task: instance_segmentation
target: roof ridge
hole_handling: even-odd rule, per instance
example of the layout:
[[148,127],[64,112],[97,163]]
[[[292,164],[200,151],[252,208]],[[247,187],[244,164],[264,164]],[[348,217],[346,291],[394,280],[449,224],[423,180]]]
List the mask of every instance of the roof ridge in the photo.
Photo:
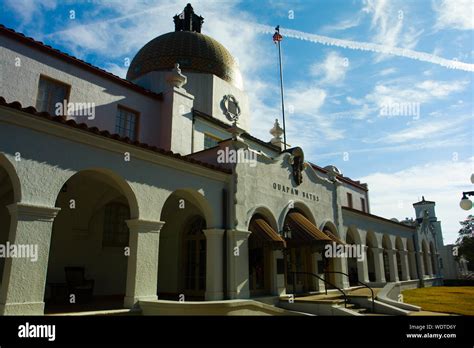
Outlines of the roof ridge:
[[[359,181],[354,180],[341,174],[342,175],[337,175],[337,179],[338,178],[354,186],[356,186],[366,191],[368,191],[368,189],[367,184],[363,183],[362,183]],[[321,172],[326,173],[329,172],[325,169],[311,162],[309,162],[313,168],[320,171]]]
[[11,28],[9,28],[2,24],[0,24],[0,33],[2,33],[18,39],[37,48],[55,56],[84,68],[123,85],[145,95],[161,100],[162,98],[162,93],[157,93],[145,88],[130,81],[120,77],[108,71],[60,50],[53,47],[26,35]]
[[[193,108],[193,113],[199,117],[201,117],[205,119],[207,119],[211,122],[217,123],[223,127],[230,128],[231,126],[213,116],[203,112],[197,109]],[[276,146],[272,144],[256,137],[245,131],[242,135],[243,137],[247,137],[256,142],[268,147],[273,150],[278,151],[279,151],[279,147]]]
[[190,158],[174,152],[170,150],[166,150],[161,148],[137,141],[133,141],[127,137],[122,137],[118,134],[110,132],[106,130],[101,130],[97,127],[90,127],[85,123],[78,123],[72,119],[67,120],[65,116],[53,116],[47,112],[38,112],[35,107],[31,106],[27,107],[23,107],[19,101],[8,103],[4,97],[0,96],[0,106],[4,106],[13,109],[15,109],[46,120],[63,124],[63,125],[82,130],[107,138],[119,141],[131,145],[152,151],[166,156],[171,157],[187,162],[209,168],[210,169],[220,171],[230,175],[231,171],[225,168]]
[[361,211],[356,209],[344,206],[343,205],[342,209],[345,210],[363,215],[377,219],[379,219],[396,224],[402,226],[412,229],[415,227],[408,225],[401,222],[394,221],[390,219],[377,215],[366,212]]

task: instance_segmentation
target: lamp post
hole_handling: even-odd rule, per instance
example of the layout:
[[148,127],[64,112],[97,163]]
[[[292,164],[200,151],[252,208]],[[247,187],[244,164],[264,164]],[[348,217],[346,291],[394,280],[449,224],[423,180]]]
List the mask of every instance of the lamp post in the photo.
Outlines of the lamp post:
[[283,229],[280,233],[281,237],[285,239],[291,239],[292,237],[292,233],[290,228],[288,224],[285,224]]
[[474,191],[466,191],[468,192],[463,192],[463,194],[462,198],[460,202],[460,207],[465,210],[469,210],[473,207],[473,203],[472,202],[468,197],[469,196],[474,196]]

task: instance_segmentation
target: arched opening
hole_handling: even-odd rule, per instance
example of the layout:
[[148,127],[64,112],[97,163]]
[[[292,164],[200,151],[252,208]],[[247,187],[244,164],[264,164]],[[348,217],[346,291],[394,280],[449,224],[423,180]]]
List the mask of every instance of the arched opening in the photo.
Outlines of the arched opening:
[[432,268],[432,272],[433,274],[437,274],[437,264],[436,251],[433,242],[430,242],[431,261]]
[[165,223],[160,232],[158,282],[158,297],[162,299],[177,300],[204,300],[206,288],[207,248],[206,238],[204,231],[208,226],[208,222],[210,218],[204,198],[199,192],[187,189],[174,191],[166,200],[162,209],[161,220]]
[[[0,245],[6,245],[9,239],[9,235],[11,223],[11,217],[7,206],[17,202],[18,196],[15,192],[14,185],[9,173],[6,168],[2,164],[2,157],[0,157]],[[5,266],[5,258],[0,256],[0,288],[2,284],[6,284],[6,279],[3,279],[4,270]]]
[[416,279],[418,278],[417,271],[416,258],[415,254],[414,243],[412,238],[408,238],[407,240],[408,260],[410,276],[410,279]]
[[[348,255],[351,257],[347,257],[347,263],[348,267],[347,267],[349,278],[349,282],[350,286],[354,286],[358,284],[359,279],[358,274],[358,269],[359,265],[357,259],[357,255],[353,252],[352,255]],[[353,246],[358,244],[356,240],[355,232],[350,228],[347,231],[346,239],[346,243]],[[353,250],[358,250],[354,248],[353,248]]]
[[383,251],[383,255],[384,273],[386,282],[387,282],[391,281],[390,272],[390,266],[388,250],[392,250],[392,247],[391,242],[388,236],[387,235],[383,235],[382,244]]
[[75,174],[65,182],[56,199],[56,207],[61,208],[53,224],[45,296],[45,313],[62,312],[77,312],[90,310],[123,308],[123,302],[125,294],[129,251],[129,231],[126,221],[137,217],[138,211],[135,196],[125,181],[106,171],[98,170],[85,170]]
[[396,240],[395,245],[397,250],[396,251],[396,261],[398,274],[398,278],[399,280],[403,280],[402,264],[401,259],[402,261],[403,254],[402,252],[404,249],[402,241],[400,237],[397,237]]
[[296,228],[292,213],[296,213],[304,219],[304,223],[309,224],[313,223],[303,210],[299,208],[294,208],[289,210],[284,220],[283,229],[292,231],[293,237],[286,240],[287,244],[287,248],[285,249],[286,279],[286,288],[288,293],[303,293],[315,290],[315,283],[312,278],[308,273],[313,273],[313,266],[312,257],[313,247],[310,242],[302,240],[296,240],[294,236]]
[[376,280],[375,263],[375,257],[373,249],[378,247],[378,244],[375,235],[371,230],[367,234],[366,238],[367,252],[367,261],[368,269],[369,281],[371,282],[375,282]]
[[274,243],[273,243],[267,238],[263,238],[265,234],[275,234],[276,232],[271,225],[270,220],[261,214],[257,213],[252,218],[249,225],[249,230],[251,233],[248,240],[249,258],[249,288],[251,296],[259,296],[271,294],[272,282],[272,275],[273,271],[272,267]]
[[430,269],[431,263],[428,246],[426,240],[423,240],[422,243],[423,260],[424,270],[424,274],[425,276],[429,276],[430,274]]

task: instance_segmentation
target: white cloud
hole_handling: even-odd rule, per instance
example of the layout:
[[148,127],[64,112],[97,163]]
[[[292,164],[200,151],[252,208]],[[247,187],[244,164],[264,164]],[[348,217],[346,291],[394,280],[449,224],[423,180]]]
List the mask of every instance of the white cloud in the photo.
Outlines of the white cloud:
[[[407,49],[413,49],[417,44],[424,30],[416,30],[414,24],[413,19],[408,22],[405,19],[405,12],[409,12],[408,5],[397,2],[385,0],[365,0],[362,12],[371,16],[371,29],[374,33],[371,41],[391,47],[401,46]],[[385,54],[378,54],[375,61],[380,61],[388,56]]]
[[441,2],[437,1],[432,3],[437,16],[437,21],[435,27],[439,29],[445,29],[474,30],[474,2],[471,0],[441,0]]
[[389,46],[396,46],[398,42],[398,37],[401,31],[403,22],[399,19],[397,14],[393,12],[388,1],[386,0],[365,0],[365,6],[362,11],[371,15],[372,15],[371,24],[371,28],[376,30],[376,33],[373,38],[375,42],[383,43]]
[[469,178],[474,171],[474,162],[472,158],[460,161],[445,161],[431,162],[421,165],[415,166],[393,173],[377,172],[358,179],[369,184],[371,208],[371,213],[390,218],[395,217],[400,220],[406,217],[414,217],[414,211],[412,204],[419,200],[423,194],[425,199],[435,201],[437,217],[442,223],[442,227],[445,244],[455,242],[460,222],[469,214],[458,206],[463,191],[472,190]]
[[341,83],[344,79],[347,71],[349,67],[349,61],[347,57],[343,57],[338,53],[334,51],[330,51],[326,56],[323,62],[319,63],[314,63],[310,68],[310,73],[315,76],[321,76],[321,80],[319,82],[323,84],[336,84]]
[[24,26],[34,23],[36,25],[42,25],[44,21],[42,14],[43,11],[51,10],[57,8],[57,0],[45,0],[41,1],[31,0],[5,0],[3,5],[13,11],[13,13],[19,17],[21,22],[17,29],[21,31]]
[[[459,148],[465,146],[467,142],[472,141],[472,132],[458,134],[457,137],[452,137],[444,139],[429,139],[416,143],[413,142],[404,144],[393,144],[381,146],[371,146],[367,148],[353,148],[349,150],[349,154],[368,154],[372,155],[379,154],[387,155],[389,153],[405,153],[409,151],[412,152],[421,152],[421,150],[434,149]],[[321,159],[326,158],[341,158],[345,154],[341,151],[336,152],[320,153],[315,154],[315,158]]]
[[397,69],[395,68],[387,68],[385,69],[384,69],[378,72],[378,76],[385,76],[393,74],[397,72]]
[[371,93],[367,94],[364,98],[365,102],[379,110],[385,106],[390,105],[408,103],[419,103],[421,110],[424,105],[436,100],[447,97],[452,94],[463,91],[468,85],[468,81],[441,81],[427,80],[419,82],[415,82],[410,79],[400,79],[392,82],[377,84]]
[[392,144],[397,144],[404,143],[416,140],[421,140],[429,138],[440,138],[457,137],[467,128],[463,125],[466,121],[473,122],[473,115],[463,117],[445,117],[444,119],[435,121],[423,119],[424,120],[417,121],[415,125],[411,125],[407,128],[397,132],[390,132],[383,136],[375,140],[371,139],[367,140],[368,143],[378,143],[380,142]]
[[427,93],[429,97],[445,97],[450,95],[450,94],[464,90],[468,83],[467,81],[446,81],[446,82],[430,80],[426,80],[417,84],[416,83],[416,88]]
[[362,16],[358,15],[352,18],[342,20],[334,24],[328,25],[325,26],[320,29],[324,32],[341,31],[349,29],[356,27],[360,24],[361,20],[361,17]]
[[[385,44],[379,44],[371,42],[365,42],[341,39],[290,29],[280,28],[282,35],[288,37],[320,44],[354,50],[359,50],[398,56],[438,65],[451,69],[456,69],[474,73],[474,64],[466,63],[456,60],[443,58],[435,55],[413,50],[408,48],[395,47]],[[254,27],[256,31],[266,34],[273,34],[274,28],[270,26],[254,23]]]
[[109,63],[104,66],[104,68],[105,70],[113,74],[122,78],[125,78],[127,73],[128,68],[125,65],[121,66],[114,63]]
[[426,116],[423,110],[432,102],[439,102],[441,98],[446,98],[455,93],[464,91],[469,84],[468,80],[441,81],[431,80],[426,80],[417,82],[412,78],[399,78],[392,80],[378,83],[371,92],[360,98],[348,96],[345,100],[352,106],[358,106],[361,108],[339,113],[334,115],[341,117],[350,117],[354,119],[366,119],[371,116],[379,117],[382,110],[394,106],[404,106],[418,108],[417,103],[419,106],[419,115],[411,114],[406,115],[400,114],[400,116],[412,116],[415,118]]

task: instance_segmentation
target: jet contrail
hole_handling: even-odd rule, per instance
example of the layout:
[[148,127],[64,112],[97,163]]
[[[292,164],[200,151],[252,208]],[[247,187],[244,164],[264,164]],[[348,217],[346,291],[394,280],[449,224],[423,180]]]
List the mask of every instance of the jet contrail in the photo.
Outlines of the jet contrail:
[[[281,33],[285,36],[301,40],[332,46],[381,53],[394,55],[426,62],[439,65],[451,69],[464,70],[462,71],[474,72],[474,64],[465,63],[459,61],[442,58],[435,55],[403,48],[382,45],[366,42],[362,42],[333,38],[304,32],[291,29],[280,28]],[[256,24],[254,28],[260,33],[273,34],[275,30],[273,27],[265,25]]]

